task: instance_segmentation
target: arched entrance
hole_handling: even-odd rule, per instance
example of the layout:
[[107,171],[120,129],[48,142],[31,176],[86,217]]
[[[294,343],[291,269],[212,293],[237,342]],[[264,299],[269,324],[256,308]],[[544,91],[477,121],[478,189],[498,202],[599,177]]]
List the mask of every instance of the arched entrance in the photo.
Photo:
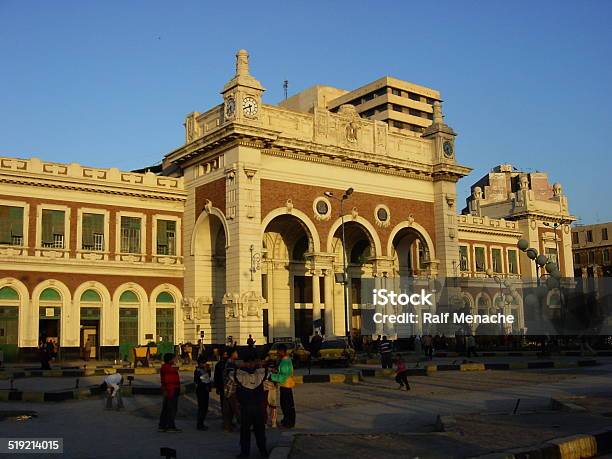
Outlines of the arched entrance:
[[88,289],[83,292],[80,298],[80,347],[85,351],[89,348],[89,355],[82,355],[86,360],[99,357],[101,324],[101,312],[103,304],[101,295],[95,289]]
[[50,340],[58,347],[61,342],[61,325],[62,305],[63,301],[62,294],[54,288],[48,287],[41,292],[39,298],[39,342],[47,342]]
[[189,319],[190,323],[185,325],[185,337],[187,341],[197,342],[202,331],[204,331],[204,342],[209,343],[213,342],[221,343],[226,341],[226,324],[223,298],[226,292],[226,251],[229,244],[223,215],[218,209],[212,208],[210,212],[204,211],[197,220],[193,234],[191,250],[193,257],[185,263],[190,265],[186,271],[187,275],[185,296],[191,299],[211,313],[205,317],[196,313]]
[[[373,287],[373,261],[377,255],[377,245],[373,235],[361,222],[352,220],[344,222],[344,232],[342,224],[335,230],[332,240],[332,252],[334,256],[334,264],[336,273],[342,273],[344,263],[346,263],[347,283],[345,287],[340,283],[334,284],[334,301],[336,309],[340,309],[344,313],[335,315],[336,319],[335,327],[337,331],[342,330],[342,336],[346,333],[345,314],[346,316],[345,293],[348,300],[348,325],[354,336],[359,333],[362,327],[362,310],[370,303],[370,298]],[[343,237],[346,246],[344,255],[343,250]]]
[[[313,252],[313,237],[306,223],[294,215],[285,214],[274,217],[266,226],[263,234],[262,295],[265,300],[263,316],[264,335],[270,342],[273,338],[296,337],[306,343],[313,331],[313,304],[317,304],[319,308],[324,294],[323,278],[311,275],[308,254]],[[313,301],[313,293],[319,290],[319,301]],[[313,288],[313,282],[319,282],[319,288]],[[317,316],[325,317],[320,310]]]

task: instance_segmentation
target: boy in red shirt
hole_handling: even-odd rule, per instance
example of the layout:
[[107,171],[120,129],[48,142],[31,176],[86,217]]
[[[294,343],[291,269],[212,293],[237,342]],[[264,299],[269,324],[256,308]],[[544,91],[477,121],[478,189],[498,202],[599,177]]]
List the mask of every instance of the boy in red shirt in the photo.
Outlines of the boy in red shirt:
[[407,370],[405,362],[399,353],[396,356],[396,375],[395,379],[399,386],[400,391],[404,386],[407,390],[411,390],[407,378]]
[[178,398],[180,391],[180,378],[178,368],[174,366],[175,360],[175,355],[168,353],[163,356],[164,363],[161,367],[160,371],[161,385],[163,397],[163,402],[159,425],[159,432],[180,432],[181,430],[176,428],[175,423],[175,418],[177,413],[178,403]]

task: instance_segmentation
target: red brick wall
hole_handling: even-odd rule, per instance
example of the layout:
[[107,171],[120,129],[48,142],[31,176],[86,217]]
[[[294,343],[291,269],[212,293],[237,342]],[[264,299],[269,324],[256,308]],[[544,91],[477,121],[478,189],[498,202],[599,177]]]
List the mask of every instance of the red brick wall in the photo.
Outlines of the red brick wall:
[[[38,199],[12,195],[0,195],[0,199],[15,200],[26,202],[30,205],[28,236],[28,251],[29,255],[34,255],[34,249],[37,245],[36,232],[37,207],[44,204],[65,206],[70,209],[70,257],[75,258],[77,247],[77,230],[78,208],[96,209],[109,211],[109,249],[112,259],[116,251],[116,212],[124,211],[141,213],[146,216],[146,242],[148,250],[147,260],[151,261],[152,247],[152,223],[153,215],[160,214],[182,217],[182,212],[170,212],[158,210],[152,210],[135,207],[121,207],[114,205],[102,205],[94,203],[90,203],[49,199]],[[109,197],[109,201],[112,201],[112,197]]]
[[183,279],[172,277],[150,277],[142,276],[87,274],[61,273],[30,272],[18,271],[0,270],[0,278],[11,277],[18,279],[26,285],[30,295],[36,286],[42,282],[50,279],[54,279],[62,282],[68,287],[72,294],[82,283],[90,281],[96,281],[106,286],[112,296],[117,288],[122,284],[128,282],[132,282],[139,285],[150,295],[154,288],[162,284],[167,283],[176,286],[179,290],[183,291]]
[[226,211],[226,195],[225,178],[221,178],[214,181],[196,187],[195,194],[196,203],[195,220],[196,220],[202,211],[207,200],[211,200],[213,207],[219,208],[225,215]]
[[[357,189],[345,203],[345,213],[350,215],[352,207],[357,207],[359,215],[371,223],[376,229],[381,241],[383,253],[377,255],[386,255],[386,249],[390,232],[396,224],[408,218],[411,213],[417,223],[424,227],[435,244],[433,203],[392,197],[381,196],[360,192]],[[327,237],[333,223],[340,215],[338,201],[330,200],[332,204],[332,218],[326,221],[316,220],[313,215],[313,202],[315,198],[323,196],[324,191],[331,191],[338,197],[342,196],[344,190],[297,184],[266,179],[261,179],[261,209],[262,219],[274,209],[285,206],[288,199],[292,200],[294,207],[309,216],[316,226],[321,242],[321,250],[326,251]],[[380,204],[385,204],[390,210],[391,224],[386,228],[378,227],[374,216],[375,207]]]

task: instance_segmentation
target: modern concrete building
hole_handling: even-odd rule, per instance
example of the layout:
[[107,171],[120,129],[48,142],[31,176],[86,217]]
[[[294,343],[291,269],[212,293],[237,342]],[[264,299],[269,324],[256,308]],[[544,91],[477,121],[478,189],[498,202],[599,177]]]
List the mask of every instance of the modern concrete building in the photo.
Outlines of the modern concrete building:
[[[88,336],[96,340],[95,352],[110,356],[153,340],[170,345],[181,341],[223,343],[230,337],[243,345],[250,333],[260,343],[280,337],[308,337],[315,323],[322,325],[328,335],[345,335],[346,327],[359,328],[362,310],[370,308],[362,285],[401,290],[416,279],[430,280],[446,276],[515,279],[536,274],[514,249],[522,236],[547,253],[555,247],[553,230],[543,224],[571,220],[560,186],[549,186],[544,175],[520,174],[503,165],[475,185],[466,216],[457,214],[456,182],[470,172],[455,150],[455,132],[444,121],[439,92],[387,77],[351,92],[317,85],[276,105],[263,103],[263,85],[250,73],[248,53],[237,52],[235,73],[222,88],[218,105],[186,116],[184,143],[164,157],[157,173],[140,173],[45,162],[38,159],[0,158],[0,330],[0,347],[33,351],[41,338],[55,338],[66,353],[76,353]],[[456,292],[474,311],[495,307],[495,292]],[[573,273],[569,229],[556,229],[562,271]],[[424,331],[410,327],[384,331],[400,337]],[[521,298],[515,295],[504,307],[521,310]],[[345,272],[348,279],[346,302],[344,284],[336,282]],[[406,112],[388,108],[393,104],[410,109]],[[519,323],[511,332],[520,332],[524,325]],[[372,114],[380,104],[386,109]]]
[[584,225],[576,226],[572,228],[572,246],[574,257],[575,277],[608,277],[612,276],[612,263],[610,258],[612,251],[612,243],[610,237],[612,234],[612,222],[598,224]]

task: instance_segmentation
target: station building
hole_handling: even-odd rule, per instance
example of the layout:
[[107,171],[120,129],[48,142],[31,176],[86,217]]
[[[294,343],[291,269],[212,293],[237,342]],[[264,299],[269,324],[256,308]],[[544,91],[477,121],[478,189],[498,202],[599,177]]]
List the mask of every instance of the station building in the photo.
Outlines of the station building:
[[[550,185],[544,173],[524,173],[504,164],[474,184],[466,209],[459,213],[455,184],[472,170],[460,163],[461,153],[455,151],[455,131],[445,123],[439,91],[387,77],[353,91],[316,85],[276,105],[262,103],[264,88],[250,72],[248,52],[238,51],[234,76],[223,86],[218,106],[186,115],[184,143],[164,157],[159,167],[134,172],[52,163],[36,159],[0,158],[0,345],[6,353],[33,352],[42,338],[55,338],[65,354],[76,354],[89,335],[96,345],[92,353],[103,356],[124,355],[130,347],[152,341],[168,345],[183,342],[225,343],[230,338],[243,345],[250,333],[260,344],[281,337],[309,337],[315,324],[321,324],[327,335],[344,335],[347,327],[359,328],[362,309],[370,307],[361,285],[392,289],[404,289],[412,280],[450,277],[516,279],[536,276],[534,265],[515,248],[518,240],[525,237],[542,252],[558,258],[564,276],[573,273],[568,223],[572,221],[560,184]],[[466,290],[457,294],[473,311],[495,307],[495,293],[477,295]],[[420,329],[394,330],[396,337],[424,332]],[[505,306],[521,310],[519,297]],[[343,275],[347,278],[348,301],[345,306]]]

